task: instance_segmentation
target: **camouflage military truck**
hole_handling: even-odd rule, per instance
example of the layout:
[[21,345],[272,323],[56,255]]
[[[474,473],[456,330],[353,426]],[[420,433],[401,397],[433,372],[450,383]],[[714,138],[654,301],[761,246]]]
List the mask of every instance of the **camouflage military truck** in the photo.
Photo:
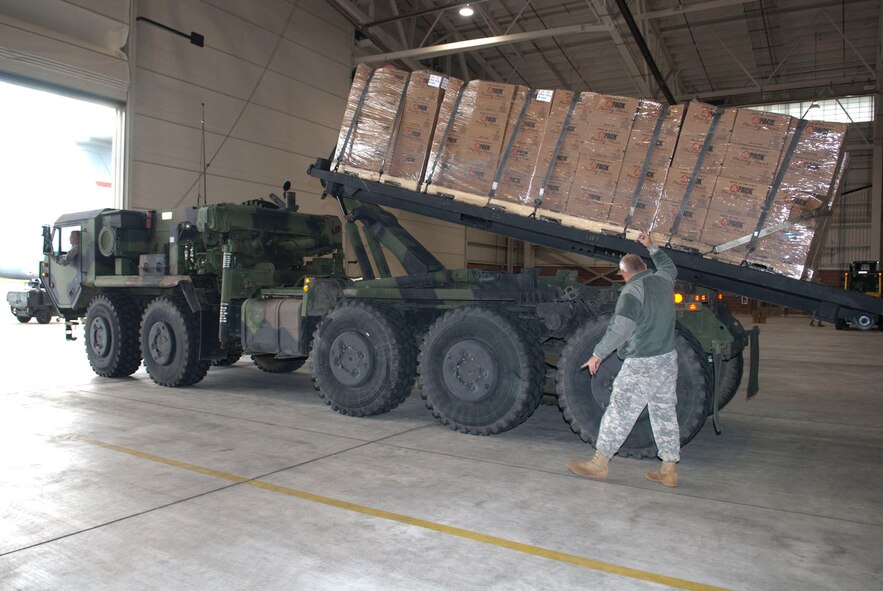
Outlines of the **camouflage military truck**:
[[[101,210],[64,215],[45,234],[41,279],[70,332],[82,317],[88,361],[99,376],[112,377],[131,375],[143,361],[151,378],[163,387],[193,385],[205,376],[211,364],[229,363],[248,353],[265,372],[295,371],[311,354],[313,378],[320,395],[335,411],[352,416],[378,415],[397,407],[416,387],[439,422],[467,434],[497,434],[526,421],[547,394],[555,395],[567,421],[584,440],[593,442],[619,366],[616,359],[607,360],[594,380],[578,370],[602,335],[616,298],[615,290],[581,285],[572,271],[545,278],[534,268],[511,274],[473,269],[449,270],[399,224],[395,216],[373,204],[339,196],[344,224],[336,217],[306,215],[260,203],[214,205],[170,211]],[[734,395],[742,375],[742,351],[748,340],[745,332],[707,290],[687,295],[705,301],[680,314],[677,343],[679,353],[678,412],[684,444],[701,429],[717,398],[722,406]],[[646,412],[620,453],[640,457],[656,453]],[[344,278],[340,238],[345,231],[363,276],[356,280]],[[81,232],[79,264],[64,264],[63,237],[75,229]],[[407,275],[392,277],[387,256],[395,258]],[[713,350],[719,352],[717,375],[711,362]]]
[[[72,327],[83,317],[86,354],[94,371],[100,376],[119,377],[133,374],[143,362],[151,378],[161,386],[189,386],[202,380],[212,363],[219,365],[235,362],[243,353],[251,355],[259,369],[273,373],[294,371],[303,364],[309,352],[310,327],[304,327],[299,318],[303,278],[342,275],[341,224],[337,217],[297,213],[291,193],[287,204],[258,200],[242,204],[219,204],[165,211],[134,211],[106,209],[62,215],[52,227],[44,226],[44,258],[40,270],[41,281],[58,314],[65,319],[68,339],[72,338]],[[80,255],[73,260],[63,251],[64,235],[80,231]]]

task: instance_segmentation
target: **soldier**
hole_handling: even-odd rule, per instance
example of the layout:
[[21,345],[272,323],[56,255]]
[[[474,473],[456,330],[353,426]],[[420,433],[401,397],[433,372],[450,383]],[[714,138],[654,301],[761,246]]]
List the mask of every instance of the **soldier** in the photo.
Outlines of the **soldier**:
[[71,247],[67,253],[59,256],[56,259],[59,265],[69,265],[74,263],[78,260],[80,248],[80,230],[75,230],[71,232],[69,239]]
[[648,407],[652,429],[663,464],[660,471],[646,471],[645,477],[669,487],[677,486],[676,464],[679,460],[680,441],[676,410],[677,354],[675,343],[674,281],[678,270],[669,257],[643,232],[637,240],[648,249],[657,270],[654,274],[637,254],[624,255],[620,262],[620,273],[626,283],[618,299],[614,314],[604,336],[596,346],[592,356],[581,368],[587,368],[594,377],[603,360],[615,350],[624,362],[614,382],[610,402],[602,418],[594,457],[586,462],[569,462],[568,469],[574,474],[599,480],[607,479],[609,459],[616,453],[629,434],[644,407]]

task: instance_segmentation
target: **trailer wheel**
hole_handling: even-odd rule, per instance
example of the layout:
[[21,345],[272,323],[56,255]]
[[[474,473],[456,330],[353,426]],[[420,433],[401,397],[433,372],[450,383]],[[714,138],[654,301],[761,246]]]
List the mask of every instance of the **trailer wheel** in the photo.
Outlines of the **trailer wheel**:
[[874,323],[874,317],[870,315],[866,314],[859,314],[854,318],[854,322],[857,329],[865,331],[869,330],[873,327]]
[[433,416],[453,430],[476,435],[489,435],[506,431],[523,422],[534,412],[542,397],[542,386],[545,375],[543,353],[538,340],[531,338],[529,330],[496,312],[485,308],[465,306],[448,312],[431,326],[422,343],[418,365],[418,388]]
[[125,377],[135,372],[141,364],[141,355],[138,346],[138,309],[134,301],[122,294],[107,294],[95,297],[89,305],[84,326],[85,348],[90,365],[96,374],[103,377]]
[[38,311],[35,316],[39,324],[47,324],[51,321],[52,315],[51,311],[43,309]]
[[262,371],[275,374],[284,373],[290,373],[295,371],[304,365],[306,358],[297,358],[277,359],[271,353],[266,355],[252,355],[253,363]]
[[412,336],[399,314],[392,310],[364,302],[349,301],[334,309],[319,323],[314,334],[311,361],[313,380],[321,398],[338,413],[351,416],[371,416],[388,412],[403,402],[410,393],[415,373],[415,349]]
[[172,297],[160,297],[153,300],[147,307],[144,313],[141,326],[141,348],[147,372],[156,384],[169,387],[179,387],[192,385],[202,380],[208,372],[211,362],[199,359],[199,321],[183,301]]
[[30,321],[32,317],[33,316],[27,315],[15,315],[17,320],[21,323],[26,323]]
[[847,328],[848,324],[846,320],[842,318],[837,318],[835,321],[834,325],[836,330],[843,330]]
[[[590,358],[595,346],[604,335],[609,317],[605,315],[588,321],[569,338],[559,361],[556,388],[559,405],[565,420],[582,440],[594,446],[597,440],[601,419],[609,402],[613,381],[623,363],[613,354],[602,363],[599,373],[592,379],[587,370],[581,370],[580,365]],[[678,324],[676,332],[676,347],[678,358],[677,412],[681,446],[685,445],[702,429],[710,407],[712,391],[711,369],[701,345],[688,330]],[[640,458],[655,457],[658,451],[652,433],[648,411],[644,409],[628,437],[618,452],[619,456]]]

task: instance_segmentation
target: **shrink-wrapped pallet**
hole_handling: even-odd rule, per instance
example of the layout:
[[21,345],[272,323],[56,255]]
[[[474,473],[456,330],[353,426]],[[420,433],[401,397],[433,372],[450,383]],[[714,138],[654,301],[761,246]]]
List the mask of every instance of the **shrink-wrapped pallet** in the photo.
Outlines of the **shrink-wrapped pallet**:
[[374,71],[360,65],[357,69],[348,99],[336,150],[335,167],[344,171],[375,179],[379,178],[391,153],[399,108],[409,72],[384,67]]
[[654,228],[654,238],[661,243],[669,242],[690,246],[699,242],[708,212],[716,181],[719,175],[729,141],[737,110],[733,108],[721,109],[693,100],[688,106],[682,124],[676,148],[666,180]]
[[[745,109],[739,109],[736,115],[730,140],[712,196],[701,239],[702,243],[717,247],[750,234],[755,231],[760,220],[770,187],[773,182],[791,122],[791,117]],[[721,251],[716,257],[727,262],[742,263],[747,252],[747,247],[743,245]]]
[[494,199],[531,208],[535,207],[536,189],[534,175],[541,149],[546,128],[552,108],[555,91],[518,87],[518,91],[513,101],[503,145],[503,155],[499,164],[499,181],[492,191]]
[[768,200],[769,206],[760,229],[782,228],[757,239],[747,257],[747,262],[765,266],[785,275],[798,278],[803,274],[813,243],[818,220],[809,216],[827,206],[833,198],[832,188],[837,186],[836,180],[842,147],[845,140],[846,124],[809,121],[793,125],[780,161],[780,169]]
[[684,112],[683,105],[668,106],[649,100],[641,100],[629,136],[609,218],[611,222],[642,230],[652,228],[658,205],[662,197],[670,163],[674,152]]
[[383,180],[413,189],[418,188],[424,174],[433,132],[435,127],[441,101],[448,83],[447,79],[440,74],[429,71],[416,71],[411,73],[406,87],[404,99],[399,108],[399,115],[391,156],[387,161]]
[[536,202],[544,212],[564,212],[577,169],[584,137],[588,111],[592,93],[575,93],[568,91],[556,91],[553,100],[539,155],[532,185],[532,191]]
[[434,132],[438,139],[426,178],[429,192],[448,193],[461,196],[470,195],[486,199],[494,180],[516,87],[508,84],[476,80],[466,84],[459,89],[452,105],[450,118],[444,120],[440,117]]

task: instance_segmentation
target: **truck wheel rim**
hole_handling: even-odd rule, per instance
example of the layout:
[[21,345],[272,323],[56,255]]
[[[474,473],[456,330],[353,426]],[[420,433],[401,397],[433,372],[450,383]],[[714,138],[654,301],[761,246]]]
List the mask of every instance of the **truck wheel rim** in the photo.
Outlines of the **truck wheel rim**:
[[153,360],[160,365],[168,365],[174,354],[175,347],[174,336],[168,324],[164,322],[157,322],[151,326],[148,335],[149,351]]
[[332,342],[330,350],[330,364],[331,372],[338,381],[346,386],[355,387],[364,384],[373,374],[374,362],[373,346],[364,334],[352,331],[348,331],[337,336]]
[[106,357],[110,348],[110,328],[106,319],[100,317],[94,319],[90,327],[89,336],[90,347],[97,357]]
[[444,356],[442,372],[444,382],[451,394],[461,400],[472,402],[478,401],[492,392],[496,387],[499,375],[498,364],[494,352],[484,344],[476,340],[468,339],[456,343],[448,349]]
[[856,318],[856,325],[862,329],[866,329],[872,327],[873,321],[870,316],[865,315],[861,315]]

